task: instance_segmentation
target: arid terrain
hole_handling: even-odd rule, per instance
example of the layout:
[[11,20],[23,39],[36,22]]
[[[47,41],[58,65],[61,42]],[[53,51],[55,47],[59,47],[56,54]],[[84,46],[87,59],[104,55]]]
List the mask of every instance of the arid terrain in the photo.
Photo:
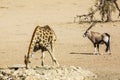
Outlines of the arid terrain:
[[[81,14],[87,14],[89,9],[89,7],[93,6],[94,1],[90,0],[63,0],[65,1],[59,0],[11,0],[0,0],[0,67],[3,68],[9,66],[11,66],[17,64],[23,64],[24,56],[27,52],[27,51],[34,28],[38,25],[42,26],[47,25],[51,26],[55,32],[57,36],[57,38],[55,50],[55,55],[61,66],[79,66],[85,69],[89,70],[98,75],[98,80],[120,80],[120,44],[119,46],[120,40],[120,22],[116,22],[100,23],[96,24],[91,30],[93,31],[97,31],[101,33],[108,32],[111,36],[111,50],[112,54],[108,55],[105,51],[105,46],[103,45],[100,46],[100,51],[103,55],[92,55],[92,53],[94,49],[92,44],[87,38],[83,38],[83,34],[85,31],[90,25],[89,23],[77,24],[79,23],[73,23],[73,20],[76,15]],[[34,57],[30,66],[34,67],[36,66],[40,66],[41,61],[40,59],[41,55],[38,51],[34,56]],[[52,65],[52,62],[50,58],[50,56],[46,51],[46,56],[45,61],[46,65]],[[115,20],[119,20],[118,16],[118,12],[112,14],[113,15],[112,19]],[[118,2],[120,6],[120,1],[118,1]]]

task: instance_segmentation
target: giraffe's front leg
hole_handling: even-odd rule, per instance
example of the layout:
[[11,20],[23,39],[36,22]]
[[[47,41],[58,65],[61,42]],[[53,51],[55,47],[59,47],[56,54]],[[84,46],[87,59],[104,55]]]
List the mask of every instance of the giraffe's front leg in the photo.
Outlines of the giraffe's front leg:
[[42,53],[41,59],[42,59],[41,65],[44,66],[45,54],[43,50]]
[[48,50],[49,53],[52,59],[53,63],[53,65],[57,64],[55,65],[59,66],[59,64],[55,57],[54,56],[53,52],[51,52]]
[[56,63],[57,66],[59,66],[59,64],[55,57],[53,57],[55,56],[51,54],[53,62],[54,67]]
[[59,64],[55,57],[54,58],[54,54],[55,50],[54,52],[55,48],[55,42],[54,40],[51,44],[51,50],[50,54],[54,63],[53,65],[57,64],[55,65],[59,66]]

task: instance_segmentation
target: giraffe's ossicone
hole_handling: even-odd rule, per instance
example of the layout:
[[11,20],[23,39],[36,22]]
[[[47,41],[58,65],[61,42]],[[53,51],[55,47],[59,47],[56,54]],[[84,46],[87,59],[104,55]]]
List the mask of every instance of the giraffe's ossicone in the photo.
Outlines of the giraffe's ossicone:
[[28,63],[30,63],[30,58],[32,58],[32,55],[39,50],[41,50],[42,55],[41,59],[42,57],[42,61],[41,65],[44,66],[44,59],[45,55],[44,51],[48,51],[54,63],[55,64],[59,65],[55,57],[54,56],[54,47],[56,39],[56,35],[54,31],[52,30],[54,29],[52,29],[47,25],[42,27],[41,26],[37,26],[34,30],[31,40],[29,46],[28,50],[27,55],[25,55],[24,63],[25,63],[27,69],[28,67]]

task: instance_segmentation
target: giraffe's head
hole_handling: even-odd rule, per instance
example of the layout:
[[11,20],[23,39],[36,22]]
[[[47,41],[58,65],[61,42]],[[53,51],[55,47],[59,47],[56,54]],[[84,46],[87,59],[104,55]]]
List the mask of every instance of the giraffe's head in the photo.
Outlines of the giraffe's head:
[[29,57],[25,55],[24,57],[24,61],[26,68],[27,70],[28,68],[28,63],[30,63]]

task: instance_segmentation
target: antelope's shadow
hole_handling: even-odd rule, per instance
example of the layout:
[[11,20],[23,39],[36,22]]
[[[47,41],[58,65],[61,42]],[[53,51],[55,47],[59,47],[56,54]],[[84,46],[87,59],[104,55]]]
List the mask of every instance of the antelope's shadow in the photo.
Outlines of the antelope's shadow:
[[87,55],[93,55],[93,53],[88,53],[84,52],[80,53],[74,52],[69,53],[72,54],[76,54]]

